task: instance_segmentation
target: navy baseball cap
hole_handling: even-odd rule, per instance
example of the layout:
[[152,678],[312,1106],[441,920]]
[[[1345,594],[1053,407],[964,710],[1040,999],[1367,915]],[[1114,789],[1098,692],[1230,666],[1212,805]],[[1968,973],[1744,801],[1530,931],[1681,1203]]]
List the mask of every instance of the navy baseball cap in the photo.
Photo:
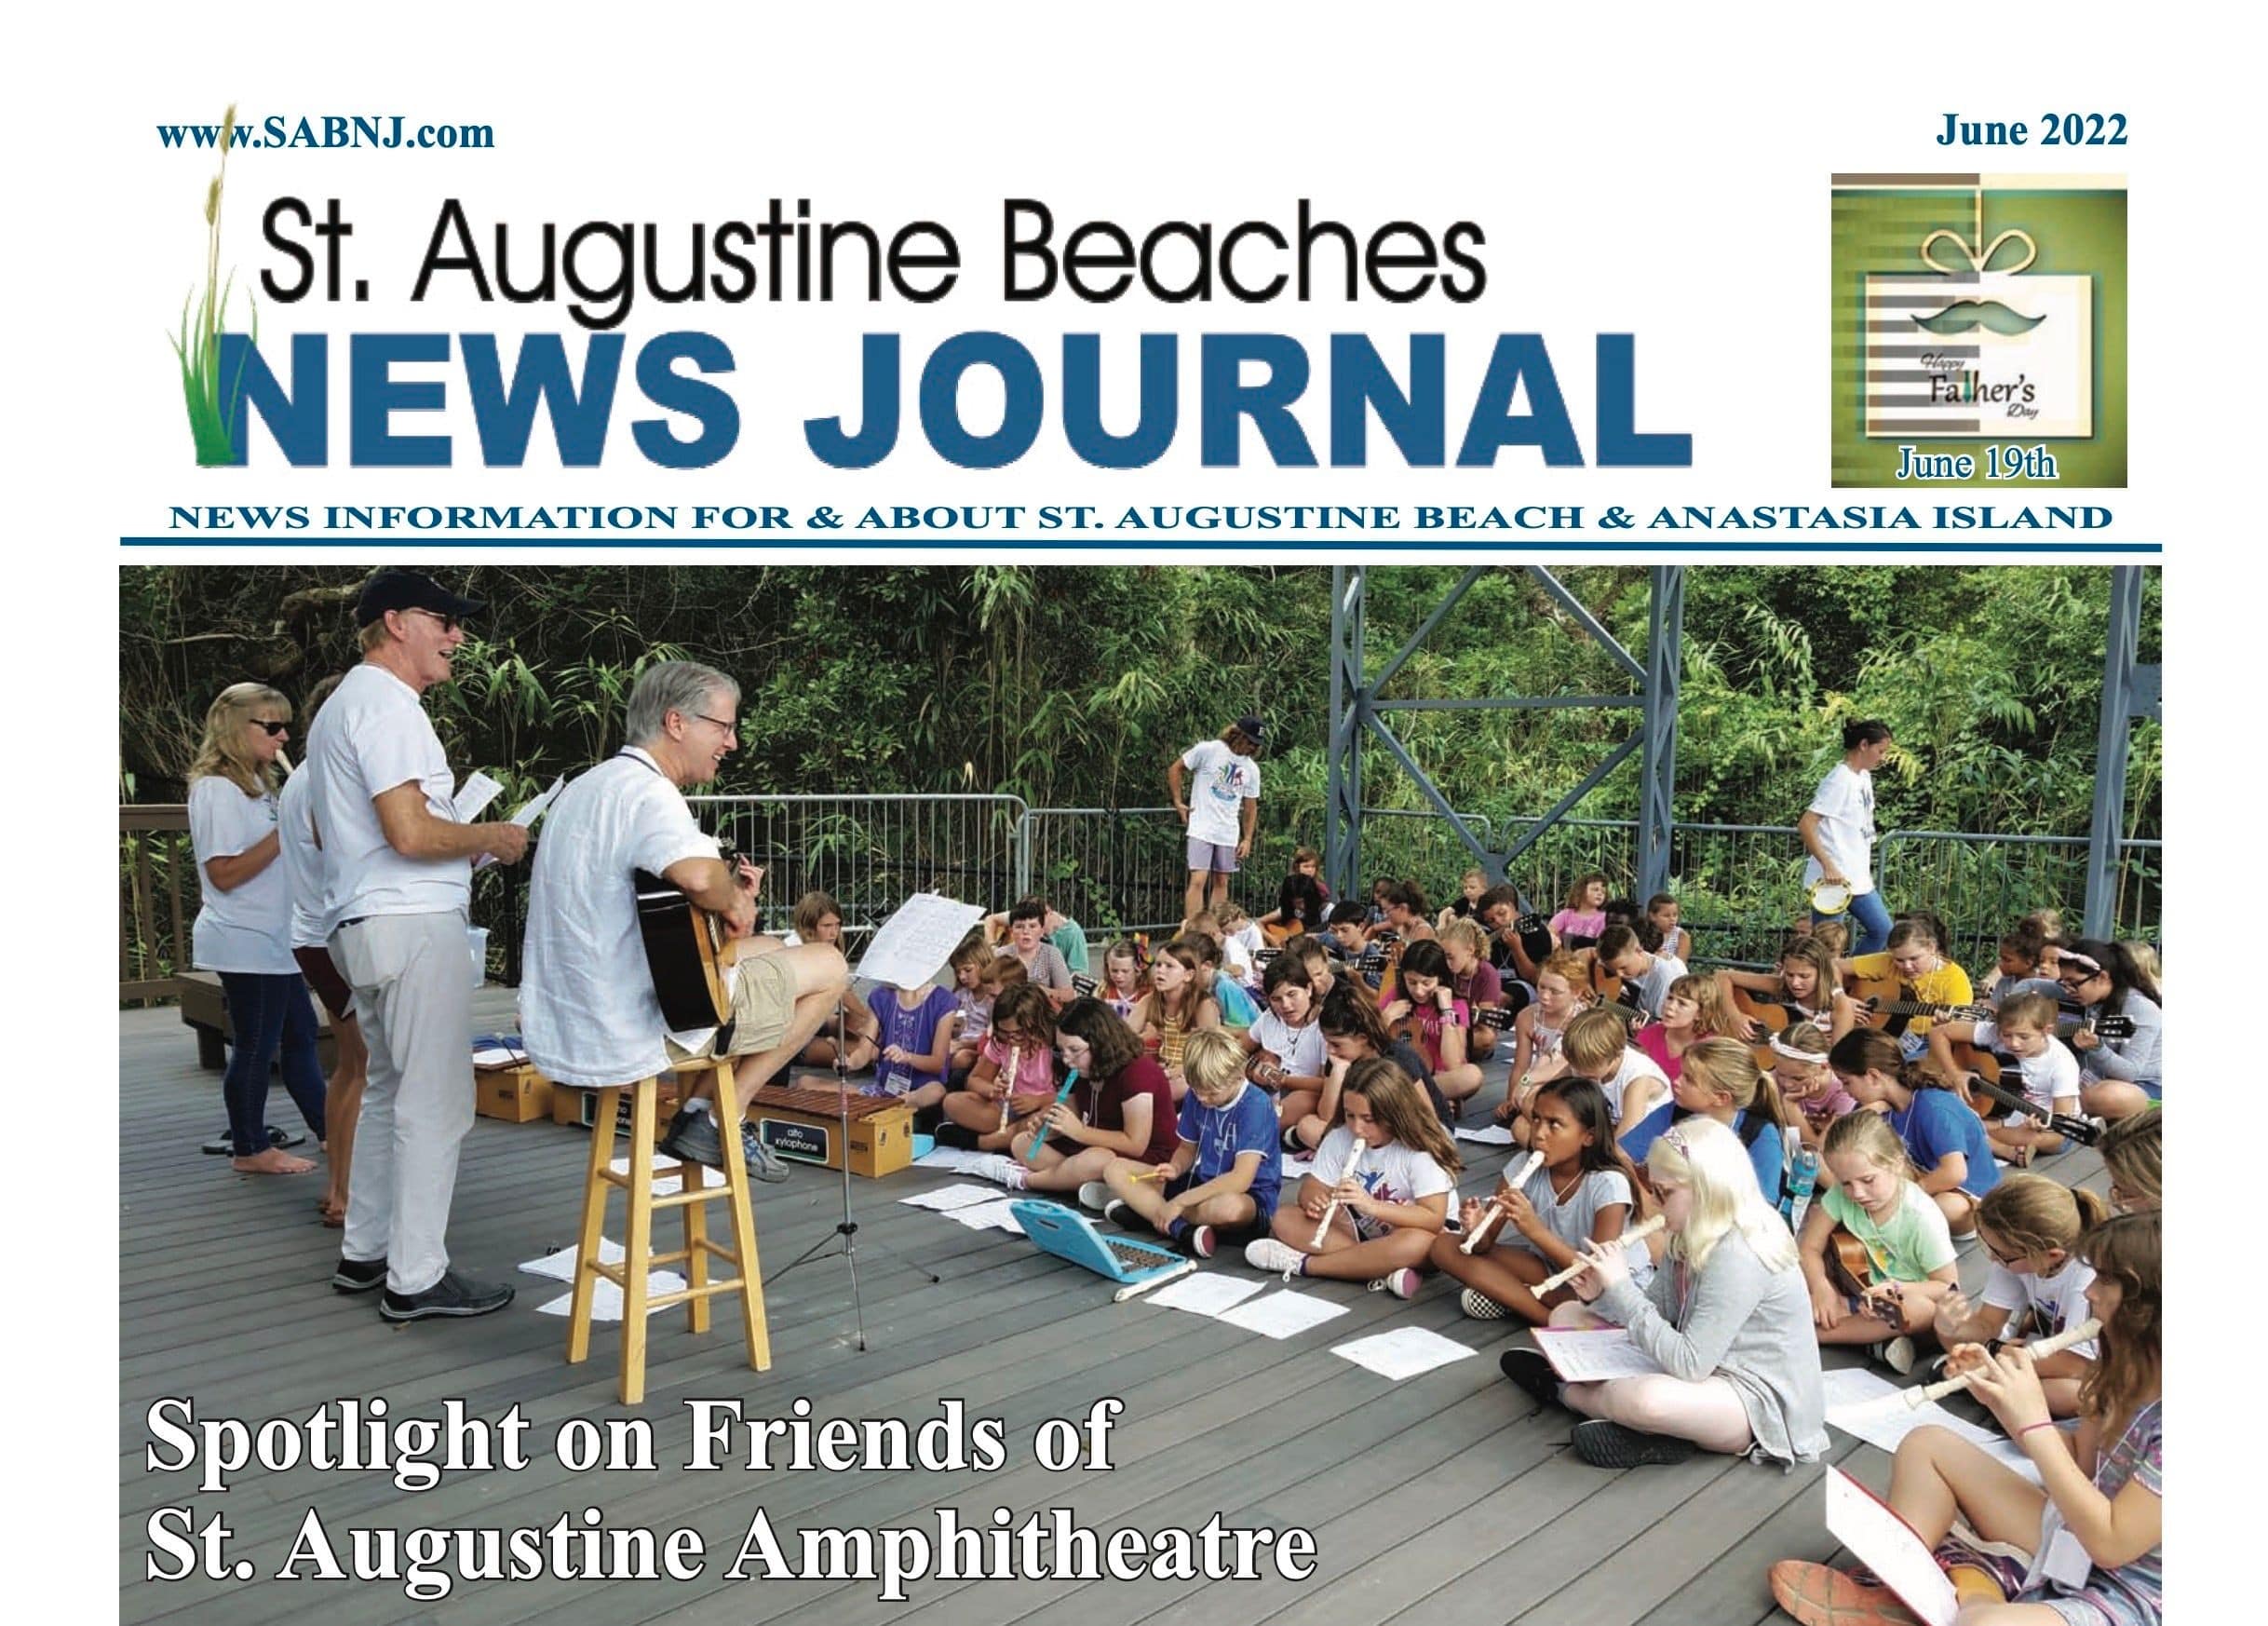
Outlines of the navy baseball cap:
[[356,603],[357,626],[365,628],[390,611],[425,610],[461,621],[485,611],[486,602],[453,594],[430,578],[417,572],[389,568],[376,573],[364,586]]

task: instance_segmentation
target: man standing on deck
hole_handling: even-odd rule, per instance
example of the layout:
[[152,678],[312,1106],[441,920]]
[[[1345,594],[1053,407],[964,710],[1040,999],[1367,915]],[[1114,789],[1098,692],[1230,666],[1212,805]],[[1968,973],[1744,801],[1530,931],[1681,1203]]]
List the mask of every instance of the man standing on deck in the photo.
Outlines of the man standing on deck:
[[467,940],[470,860],[484,854],[510,863],[524,853],[528,832],[514,822],[461,823],[453,811],[454,777],[419,697],[450,676],[452,654],[466,637],[462,620],[486,608],[416,573],[387,569],[371,577],[356,603],[364,660],[343,679],[309,730],[306,763],[331,931],[327,947],[350,986],[370,1055],[341,1254],[331,1284],[344,1294],[384,1288],[379,1313],[388,1321],[486,1315],[511,1302],[512,1287],[473,1282],[450,1268],[445,1239],[461,1144],[474,1118]]
[[[1264,726],[1258,716],[1245,715],[1211,740],[1201,740],[1168,764],[1167,781],[1173,806],[1185,827],[1189,879],[1185,896],[1184,921],[1207,909],[1208,885],[1212,904],[1227,900],[1230,879],[1251,850],[1261,780],[1254,758],[1263,743]],[[1194,782],[1184,789],[1184,770],[1194,771]]]

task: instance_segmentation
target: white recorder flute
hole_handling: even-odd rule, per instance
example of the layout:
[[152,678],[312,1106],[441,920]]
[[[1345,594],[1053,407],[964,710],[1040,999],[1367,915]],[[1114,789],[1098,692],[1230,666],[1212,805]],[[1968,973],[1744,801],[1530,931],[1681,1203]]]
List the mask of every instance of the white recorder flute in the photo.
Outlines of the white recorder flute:
[[[1492,1195],[1483,1214],[1460,1246],[1460,1252],[1468,1255],[1474,1253],[1494,1225],[1504,1217],[1505,1211]],[[1517,1172],[1505,1182],[1510,1190],[1521,1190],[1545,1159],[1542,1151],[1533,1151]]]
[[[2057,1335],[2024,1346],[2035,1358],[2059,1352],[2094,1337],[2102,1330],[2099,1320],[2090,1317]],[[1920,1388],[1902,1390],[1902,1398],[1909,1409],[1916,1409],[1944,1396],[1968,1388],[1975,1374],[1971,1373],[1949,1378]]]
[[1008,1129],[1010,1120],[1010,1104],[1020,1070],[1020,1047],[1012,1047],[1008,1056],[1006,1088],[1001,1098],[999,1130],[1004,1132]]
[[[1334,1195],[1327,1205],[1309,1247],[1309,1253],[1321,1250],[1339,1206],[1339,1199]],[[1357,1137],[1342,1174],[1342,1181],[1354,1179],[1357,1174],[1367,1145]],[[1296,1264],[1284,1272],[1283,1279],[1288,1283],[1299,1268]]]
[[[1566,1284],[1590,1267],[1592,1260],[1584,1256],[1566,1268],[1546,1279],[1532,1290],[1538,1296]],[[1608,1246],[1620,1246],[1647,1238],[1665,1227],[1666,1220],[1661,1214],[1657,1214],[1628,1227]]]

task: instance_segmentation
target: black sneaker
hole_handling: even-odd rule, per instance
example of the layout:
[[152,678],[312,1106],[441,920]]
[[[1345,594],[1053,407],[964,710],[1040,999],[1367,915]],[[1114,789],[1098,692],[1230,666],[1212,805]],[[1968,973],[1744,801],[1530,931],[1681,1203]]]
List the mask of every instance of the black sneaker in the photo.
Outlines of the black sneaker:
[[446,1270],[434,1286],[414,1294],[401,1294],[389,1290],[384,1294],[379,1312],[385,1321],[399,1322],[432,1317],[477,1317],[503,1309],[516,1295],[511,1285],[476,1283],[452,1270]]
[[722,1145],[711,1112],[681,1108],[675,1113],[660,1144],[660,1150],[668,1156],[721,1170],[724,1161]]
[[1641,1432],[1604,1419],[1589,1419],[1576,1425],[1570,1439],[1577,1456],[1588,1465],[1608,1469],[1622,1469],[1648,1465],[1669,1465],[1684,1461],[1698,1449],[1693,1442],[1672,1436]]
[[343,1294],[358,1294],[382,1286],[387,1276],[387,1260],[384,1257],[368,1261],[350,1260],[342,1255],[331,1280],[333,1289]]
[[934,1132],[935,1144],[940,1147],[963,1150],[978,1150],[978,1133],[951,1119],[939,1121]]
[[1543,1406],[1554,1406],[1559,1403],[1560,1380],[1556,1370],[1540,1350],[1526,1346],[1506,1349],[1500,1357],[1500,1369],[1506,1377]]
[[1140,1222],[1141,1217],[1126,1199],[1114,1198],[1103,1204],[1101,1216],[1105,1222],[1123,1227],[1128,1227]]

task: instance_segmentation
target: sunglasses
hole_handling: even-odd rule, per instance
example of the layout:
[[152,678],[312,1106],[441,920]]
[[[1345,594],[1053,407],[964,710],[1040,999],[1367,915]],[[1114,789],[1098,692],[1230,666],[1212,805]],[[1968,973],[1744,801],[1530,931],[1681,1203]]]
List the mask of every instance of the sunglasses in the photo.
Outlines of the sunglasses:
[[255,718],[248,720],[252,726],[260,728],[270,738],[276,738],[284,734],[290,725],[289,722]]
[[431,617],[440,622],[445,632],[457,630],[461,624],[455,616],[418,606],[412,606],[406,612]]

